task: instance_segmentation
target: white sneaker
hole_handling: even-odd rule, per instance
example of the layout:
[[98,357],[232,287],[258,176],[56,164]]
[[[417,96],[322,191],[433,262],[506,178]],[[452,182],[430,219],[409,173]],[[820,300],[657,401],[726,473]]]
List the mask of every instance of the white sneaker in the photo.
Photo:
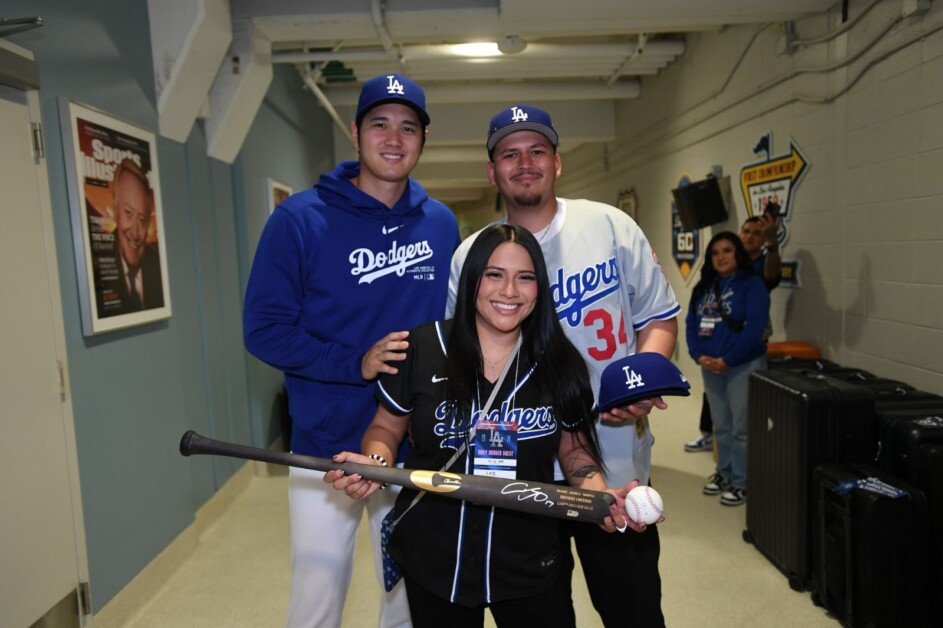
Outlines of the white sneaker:
[[720,499],[720,504],[727,506],[738,506],[744,504],[747,498],[746,489],[733,487],[722,495]]
[[712,451],[712,434],[702,434],[699,438],[684,443],[684,450],[687,452],[693,452]]

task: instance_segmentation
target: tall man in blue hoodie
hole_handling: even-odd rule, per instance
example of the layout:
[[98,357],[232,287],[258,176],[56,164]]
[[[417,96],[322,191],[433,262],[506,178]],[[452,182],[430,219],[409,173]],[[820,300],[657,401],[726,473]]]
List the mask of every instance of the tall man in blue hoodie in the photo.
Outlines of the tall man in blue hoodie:
[[[390,73],[364,82],[351,130],[361,159],[342,163],[333,172],[322,175],[314,187],[291,196],[275,209],[264,228],[251,270],[244,307],[244,341],[249,352],[284,373],[292,420],[291,447],[295,453],[324,457],[346,450],[359,451],[362,434],[375,414],[374,379],[382,372],[395,373],[397,361],[403,359],[410,328],[440,318],[445,306],[451,256],[460,239],[455,215],[443,204],[432,199],[409,174],[420,158],[430,118],[425,110],[425,96],[420,87],[404,76]],[[352,571],[353,545],[365,505],[369,513],[376,553],[378,578],[382,581],[379,547],[379,525],[394,501],[393,491],[379,492],[364,501],[352,500],[321,481],[323,473],[291,467],[289,479],[292,579],[288,626],[339,627]],[[402,583],[382,597],[380,627],[409,626],[410,619]]]

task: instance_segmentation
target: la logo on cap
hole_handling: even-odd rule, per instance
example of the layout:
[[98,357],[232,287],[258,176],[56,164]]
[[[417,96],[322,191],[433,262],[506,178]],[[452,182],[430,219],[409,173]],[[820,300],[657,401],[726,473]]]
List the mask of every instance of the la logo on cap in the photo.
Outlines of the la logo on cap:
[[512,122],[516,123],[526,121],[528,118],[528,114],[522,110],[515,106],[511,107],[512,115]]
[[631,366],[626,366],[622,369],[626,377],[626,386],[630,391],[638,387],[644,387],[645,384],[641,376],[633,370]]
[[389,82],[387,86],[387,92],[390,94],[404,95],[404,89],[401,83],[397,79],[396,81],[395,75],[388,75]]

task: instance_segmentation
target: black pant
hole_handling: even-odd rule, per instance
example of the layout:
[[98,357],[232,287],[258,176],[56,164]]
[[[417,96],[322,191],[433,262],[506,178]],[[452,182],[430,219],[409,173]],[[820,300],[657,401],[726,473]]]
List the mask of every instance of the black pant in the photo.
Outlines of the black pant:
[[[574,539],[593,605],[607,628],[663,628],[665,623],[661,608],[661,583],[658,567],[660,547],[657,525],[649,525],[644,533],[637,533],[629,529],[622,533],[607,533],[595,525],[572,522],[561,522],[561,531],[565,548],[569,547],[569,537]],[[572,551],[563,551],[563,569],[572,576],[574,565]],[[566,598],[571,599],[573,593],[570,589]],[[633,609],[628,614],[625,609]]]
[[[522,626],[539,626],[543,628],[575,628],[575,615],[569,590],[569,572],[561,573],[560,579],[554,588],[544,593],[530,597],[491,603],[489,607],[497,627],[518,628]],[[484,624],[485,605],[471,608],[454,604],[430,592],[404,573],[404,579],[413,628],[481,628]]]
[[713,430],[713,426],[712,417],[706,393],[704,393],[703,396],[702,408],[699,425],[700,431],[704,434],[712,434]]

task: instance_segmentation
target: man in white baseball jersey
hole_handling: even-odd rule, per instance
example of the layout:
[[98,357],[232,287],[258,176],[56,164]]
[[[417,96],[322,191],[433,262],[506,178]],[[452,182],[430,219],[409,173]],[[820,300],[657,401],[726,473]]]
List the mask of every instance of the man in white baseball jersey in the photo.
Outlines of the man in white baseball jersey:
[[[527,227],[539,241],[545,257],[558,316],[566,334],[586,360],[597,397],[602,372],[610,362],[638,352],[656,352],[670,358],[676,342],[679,305],[651,247],[638,225],[625,213],[607,205],[586,200],[563,199],[555,196],[555,181],[562,171],[562,161],[556,151],[558,136],[547,113],[529,105],[515,105],[497,114],[490,123],[487,145],[489,181],[499,190],[507,210],[507,222]],[[663,626],[660,577],[658,571],[659,542],[656,524],[648,526],[646,532],[608,535],[595,527],[563,522],[567,548],[570,536],[574,537],[593,604],[606,626]],[[652,408],[667,408],[660,396],[602,414],[599,435],[609,483],[622,486],[635,479],[644,484],[649,483],[652,437],[647,415]],[[454,255],[450,274],[448,314],[453,311],[458,277],[474,235],[464,241]],[[631,565],[633,569],[612,570],[612,564]],[[572,556],[565,550],[563,558],[572,567]],[[634,608],[631,620],[625,616],[624,608]]]

